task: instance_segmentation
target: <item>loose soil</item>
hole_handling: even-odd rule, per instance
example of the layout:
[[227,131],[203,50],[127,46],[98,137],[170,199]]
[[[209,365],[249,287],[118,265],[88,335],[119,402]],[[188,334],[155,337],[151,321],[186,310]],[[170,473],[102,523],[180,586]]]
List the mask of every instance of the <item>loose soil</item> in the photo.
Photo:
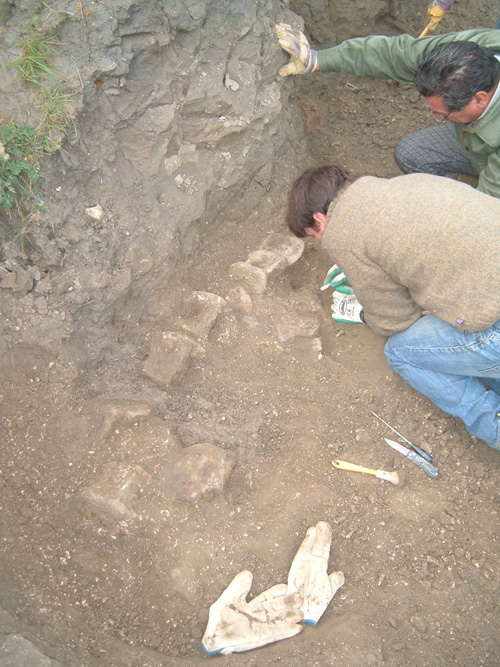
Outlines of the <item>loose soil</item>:
[[[460,421],[447,416],[406,385],[387,365],[383,351],[384,341],[363,325],[341,325],[330,320],[330,294],[318,291],[330,262],[313,240],[307,240],[303,257],[274,280],[263,295],[254,299],[252,314],[244,318],[225,308],[210,335],[205,360],[192,364],[168,392],[155,387],[141,372],[152,330],[146,317],[129,327],[124,317],[95,336],[108,342],[93,366],[77,369],[79,352],[77,343],[55,362],[41,347],[14,358],[1,387],[1,525],[0,584],[2,633],[20,633],[46,654],[66,665],[195,665],[223,659],[204,657],[200,643],[211,605],[238,572],[246,568],[254,573],[253,595],[286,578],[290,563],[308,527],[324,519],[334,528],[329,569],[344,571],[345,581],[318,624],[289,640],[225,659],[236,665],[345,666],[492,666],[500,664],[499,619],[499,540],[498,453],[468,435]],[[294,176],[309,166],[332,161],[361,172],[389,178],[399,173],[391,154],[398,137],[429,122],[413,88],[386,81],[372,82],[343,75],[327,75],[293,82],[306,129],[310,162],[293,166]],[[238,216],[210,231],[174,287],[182,296],[201,289],[227,297],[230,264],[245,259],[271,231],[282,231],[290,165],[284,165],[281,197],[259,202],[252,215]],[[223,494],[192,504],[171,500],[155,482],[178,441],[185,446],[207,441],[233,452],[238,461]],[[144,519],[135,529],[103,524],[96,517],[80,511],[76,498],[110,459],[137,463],[154,478],[134,507]],[[119,422],[104,441],[94,441],[91,426],[102,398],[143,400],[156,407],[147,419]],[[370,414],[373,410],[404,435],[432,452],[440,477],[435,480],[388,448],[383,439],[392,433]],[[283,341],[282,330],[298,314],[319,317],[322,352],[319,358],[307,341],[290,347]],[[368,476],[336,470],[330,464],[335,457],[374,468],[405,470],[405,483],[398,487]]]

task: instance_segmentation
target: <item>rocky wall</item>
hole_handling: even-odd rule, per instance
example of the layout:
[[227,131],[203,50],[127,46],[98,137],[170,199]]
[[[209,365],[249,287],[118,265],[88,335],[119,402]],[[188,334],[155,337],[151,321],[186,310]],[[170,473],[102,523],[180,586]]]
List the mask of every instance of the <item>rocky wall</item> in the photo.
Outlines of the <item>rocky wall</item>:
[[287,104],[287,92],[276,73],[284,58],[273,35],[276,20],[297,20],[280,0],[151,0],[145,3],[129,0],[28,3],[18,0],[2,4],[1,36],[5,47],[0,68],[2,112],[20,123],[36,124],[36,108],[31,91],[22,86],[13,68],[8,66],[18,55],[19,38],[34,15],[39,29],[46,35],[56,34],[55,44],[60,56],[55,68],[72,96],[76,119],[61,152],[44,163],[44,202],[48,212],[33,223],[27,257],[5,232],[13,222],[3,218],[3,278],[0,291],[8,335],[18,341],[48,343],[70,337],[74,331],[110,323],[118,310],[141,289],[153,294],[159,284],[173,285],[172,275],[187,262],[206,231],[248,215],[271,188],[276,169],[303,148],[301,124],[292,105]]

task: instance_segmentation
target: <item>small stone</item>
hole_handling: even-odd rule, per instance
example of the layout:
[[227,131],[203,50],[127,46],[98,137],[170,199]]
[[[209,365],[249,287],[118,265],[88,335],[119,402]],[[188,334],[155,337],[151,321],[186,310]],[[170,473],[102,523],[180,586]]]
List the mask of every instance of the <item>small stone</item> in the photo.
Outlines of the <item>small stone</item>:
[[2,274],[0,285],[1,288],[10,290],[14,293],[22,296],[26,295],[33,287],[34,283],[33,278],[20,268],[18,271],[14,271]]
[[242,286],[239,285],[230,289],[226,297],[226,302],[233,311],[246,315],[250,315],[253,311],[253,302],[251,297],[248,293]]
[[246,262],[263,270],[267,277],[269,277],[277,272],[285,266],[285,263],[282,258],[277,255],[273,252],[266,250],[257,250],[250,253],[249,254]]
[[85,210],[85,214],[90,218],[94,220],[99,221],[104,217],[104,211],[101,205],[95,205],[97,206],[86,208]]
[[232,79],[230,77],[227,73],[224,78],[224,84],[226,88],[235,91],[237,91],[240,87],[238,83]]
[[122,521],[133,521],[139,517],[132,508],[142,488],[149,483],[151,476],[140,466],[117,461],[112,461],[105,465],[99,477],[95,483],[81,492],[80,496],[86,508],[97,515],[108,524]]
[[118,422],[127,424],[131,422],[148,416],[151,412],[151,408],[145,404],[138,401],[127,400],[125,399],[107,400],[102,398],[92,404],[92,410],[96,415],[101,417],[100,425],[98,419],[96,420],[98,424],[97,431],[97,439],[102,440],[106,438]]
[[48,310],[47,299],[43,296],[36,298],[34,304],[36,308],[40,314],[47,314]]
[[155,336],[151,342],[148,358],[143,367],[144,373],[154,381],[162,385],[169,385],[173,380],[177,376],[185,369],[191,357],[198,359],[203,358],[205,354],[205,350],[202,345],[182,334],[178,334],[173,332],[164,332]]
[[421,633],[425,633],[427,630],[427,624],[419,617],[411,617],[411,622],[417,630]]
[[[170,176],[177,170],[182,166],[182,160],[177,154],[169,158],[165,158],[164,163],[165,170],[168,176]],[[160,196],[160,200],[168,201],[168,195],[165,193]]]
[[176,323],[176,325],[197,338],[206,339],[210,331],[213,327],[222,309],[226,302],[218,295],[206,292],[195,292],[183,305],[180,319]]
[[266,274],[262,269],[247,262],[236,262],[229,267],[229,275],[238,281],[243,283],[246,289],[252,294],[260,295],[264,293],[267,287],[267,278]]
[[482,479],[486,477],[486,472],[485,468],[482,464],[478,464],[473,467],[473,474],[476,479]]
[[284,260],[286,266],[289,266],[296,262],[302,255],[305,247],[305,242],[301,239],[287,234],[277,233],[273,233],[267,237],[260,247],[263,250],[271,251],[276,255],[280,257]]
[[278,327],[278,339],[282,342],[288,341],[298,337],[314,337],[318,330],[320,325],[319,319],[315,316],[309,317],[292,316],[287,322]]
[[236,463],[236,458],[230,452],[209,443],[198,443],[183,450],[176,460],[163,470],[162,475],[168,492],[177,499],[188,502],[195,502],[207,495],[212,495],[221,493]]

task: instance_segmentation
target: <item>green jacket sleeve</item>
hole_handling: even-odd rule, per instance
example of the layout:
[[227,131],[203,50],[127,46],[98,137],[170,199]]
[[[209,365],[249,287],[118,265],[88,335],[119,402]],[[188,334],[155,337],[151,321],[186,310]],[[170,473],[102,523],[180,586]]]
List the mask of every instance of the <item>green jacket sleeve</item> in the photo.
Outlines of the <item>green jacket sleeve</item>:
[[489,156],[487,166],[480,172],[477,189],[480,191],[500,199],[500,149]]
[[317,52],[320,72],[342,72],[368,78],[388,78],[405,83],[412,83],[422,57],[438,45],[454,41],[472,41],[500,52],[500,30],[469,30],[460,32],[421,38],[415,38],[408,35],[402,35],[390,37],[380,35],[346,40],[339,45]]

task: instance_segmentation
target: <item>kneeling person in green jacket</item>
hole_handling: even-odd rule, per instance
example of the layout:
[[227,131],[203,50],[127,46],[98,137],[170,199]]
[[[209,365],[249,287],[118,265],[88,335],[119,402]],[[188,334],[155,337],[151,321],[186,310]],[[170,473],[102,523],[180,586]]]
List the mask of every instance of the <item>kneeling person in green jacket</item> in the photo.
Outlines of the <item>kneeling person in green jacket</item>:
[[[389,337],[384,349],[389,365],[415,389],[426,396],[445,412],[462,419],[469,433],[500,450],[500,201],[450,179],[426,174],[412,174],[386,179],[369,176],[359,177],[335,165],[307,170],[295,182],[290,193],[287,218],[289,228],[297,237],[314,236],[338,267],[331,272],[327,280],[336,290],[349,285],[348,290],[341,290],[338,302],[347,296],[350,304],[343,311],[334,305],[334,320],[365,322],[375,333]],[[422,206],[423,191],[426,205]]]
[[478,179],[477,186],[480,191],[500,198],[500,30],[472,30],[416,39],[407,34],[394,37],[377,36],[349,39],[334,47],[317,51],[311,48],[304,34],[287,24],[277,24],[276,30],[280,46],[291,56],[290,62],[279,69],[280,76],[316,72],[342,72],[369,78],[391,79],[415,85],[436,124],[405,135],[398,143],[394,156],[399,168],[405,173],[429,173],[467,181]]

